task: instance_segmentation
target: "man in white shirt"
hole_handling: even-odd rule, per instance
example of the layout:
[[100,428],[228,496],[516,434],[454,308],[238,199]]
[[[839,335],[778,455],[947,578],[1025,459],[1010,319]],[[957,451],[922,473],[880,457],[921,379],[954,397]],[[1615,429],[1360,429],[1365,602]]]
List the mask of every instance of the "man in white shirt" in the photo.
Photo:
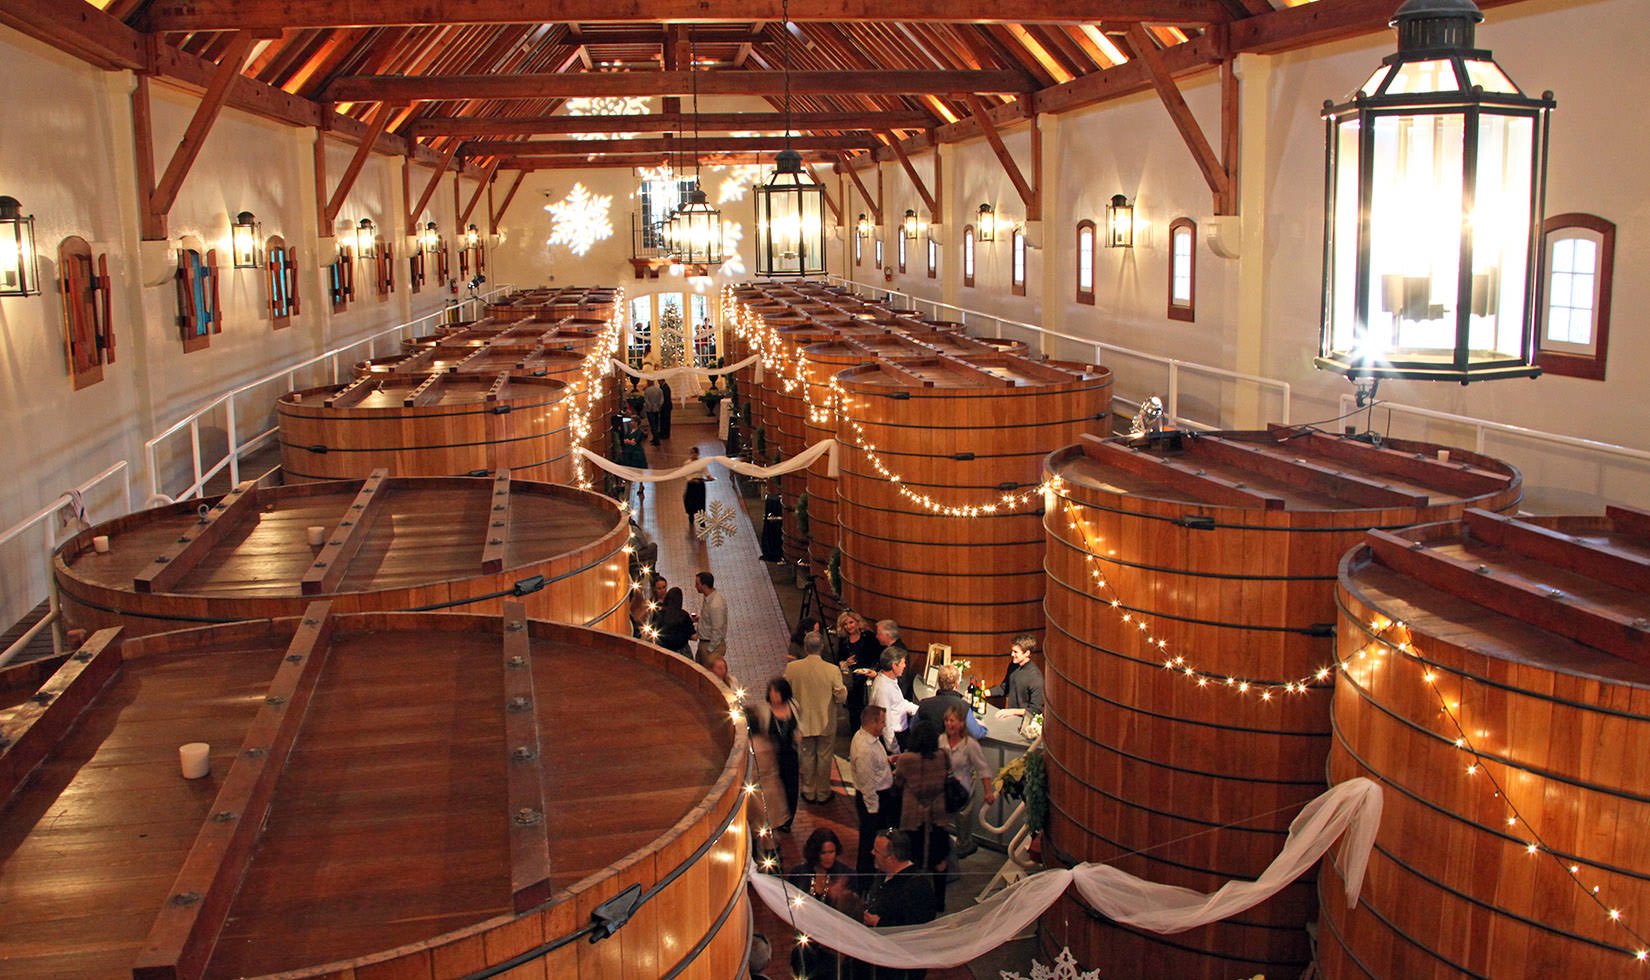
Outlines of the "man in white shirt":
[[783,677],[792,685],[797,711],[800,737],[801,798],[816,804],[829,804],[831,797],[830,773],[835,731],[835,705],[845,700],[847,691],[837,667],[823,660],[824,638],[820,633],[808,633],[803,640],[803,657],[786,666]]
[[856,870],[865,882],[873,872],[872,849],[877,830],[896,825],[898,797],[893,793],[893,777],[891,764],[882,742],[882,736],[886,721],[884,709],[868,704],[861,712],[861,726],[854,735],[850,747],[850,761],[856,793],[855,799],[859,825],[859,835]]
[[694,588],[702,597],[702,601],[696,627],[699,640],[696,656],[700,665],[708,665],[719,656],[726,657],[726,641],[728,625],[728,611],[725,597],[714,588],[714,575],[708,571],[699,571],[695,577]]
[[887,714],[882,738],[885,748],[891,754],[899,751],[897,736],[905,732],[918,709],[918,705],[907,699],[901,689],[899,681],[905,670],[906,662],[904,649],[897,647],[891,647],[884,650],[879,664],[880,670],[873,682],[868,704],[882,707]]

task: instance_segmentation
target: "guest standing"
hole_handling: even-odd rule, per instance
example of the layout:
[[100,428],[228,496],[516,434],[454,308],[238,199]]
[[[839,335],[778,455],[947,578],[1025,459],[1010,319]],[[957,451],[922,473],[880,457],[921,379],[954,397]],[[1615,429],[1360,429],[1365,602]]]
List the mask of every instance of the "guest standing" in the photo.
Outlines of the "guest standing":
[[658,635],[654,641],[660,646],[685,657],[690,656],[690,641],[694,635],[694,625],[692,619],[683,607],[683,592],[678,586],[668,589],[659,610],[655,613],[653,622]]
[[851,722],[859,717],[859,712],[868,702],[870,676],[857,671],[873,672],[878,668],[881,648],[872,632],[868,629],[864,619],[852,611],[844,610],[837,618],[838,645],[836,654],[838,666],[845,671],[848,689],[847,703],[848,717]]
[[799,800],[801,734],[791,685],[782,676],[769,681],[766,692],[768,718],[766,729],[774,748],[777,771],[784,789],[788,809],[785,821],[774,828],[781,833],[790,833]]
[[726,655],[726,644],[728,625],[728,609],[725,596],[714,588],[714,575],[708,571],[699,571],[696,576],[694,587],[702,598],[698,621],[699,644],[697,650],[697,657],[700,663],[708,665],[710,658]]
[[812,633],[804,638],[801,658],[787,665],[784,675],[795,693],[800,725],[802,798],[814,804],[828,804],[831,799],[830,777],[836,726],[836,705],[844,701],[847,692],[837,668],[821,659],[825,644],[822,634]]
[[646,386],[643,391],[643,405],[652,437],[651,441],[653,446],[660,446],[662,420],[661,416],[662,408],[665,400],[663,392],[658,384],[649,384],[645,382]]
[[859,728],[851,740],[850,759],[856,793],[855,798],[859,829],[856,870],[862,881],[867,880],[873,869],[872,856],[873,842],[878,831],[891,825],[890,818],[897,816],[898,797],[893,791],[892,767],[882,740],[885,717],[884,709],[869,704],[862,710]]
[[[921,924],[933,921],[938,914],[933,891],[925,873],[914,863],[915,845],[907,833],[897,830],[885,830],[877,836],[873,848],[874,865],[884,876],[869,898],[862,920],[869,926],[878,927]],[[877,980],[921,980],[927,975],[924,969],[904,970],[879,967],[876,972]]]
[[[689,535],[695,534],[694,523],[695,515],[706,509],[707,483],[714,479],[705,470],[687,477],[683,491],[683,504],[688,520]],[[690,448],[687,461],[691,463],[700,460],[700,451],[697,446]]]
[[909,739],[911,750],[892,758],[896,785],[901,789],[902,799],[898,826],[910,834],[913,844],[912,859],[931,875],[937,907],[943,911],[947,869],[951,851],[950,827],[953,820],[945,807],[945,784],[950,772],[949,755],[940,751],[940,728],[925,720],[914,728]]
[[917,705],[905,697],[901,691],[899,680],[907,667],[903,649],[889,647],[883,651],[877,676],[873,680],[869,698],[870,704],[884,709],[887,720],[883,734],[883,744],[891,755],[899,749],[900,734],[905,732],[917,710]]
[[941,739],[941,746],[950,759],[950,775],[970,790],[970,801],[956,817],[954,828],[958,839],[953,858],[966,857],[976,849],[974,833],[983,795],[984,806],[995,803],[994,773],[986,762],[981,744],[965,727],[965,719],[972,718],[972,713],[964,704],[947,705],[944,714],[944,734]]
[[667,438],[670,436],[672,419],[672,415],[674,408],[672,391],[667,379],[661,378],[658,383],[661,393],[660,424],[659,436]]
[[1011,664],[1003,682],[987,691],[990,696],[1005,696],[1004,714],[1033,715],[1042,714],[1044,706],[1044,680],[1041,671],[1031,659],[1036,643],[1035,638],[1028,633],[1015,637],[1010,652]]

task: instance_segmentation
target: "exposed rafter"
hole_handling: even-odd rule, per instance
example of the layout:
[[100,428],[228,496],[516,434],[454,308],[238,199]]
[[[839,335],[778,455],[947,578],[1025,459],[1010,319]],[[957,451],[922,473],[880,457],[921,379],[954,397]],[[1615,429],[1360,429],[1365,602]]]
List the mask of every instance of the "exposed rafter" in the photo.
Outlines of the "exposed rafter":
[[524,75],[401,76],[350,76],[338,79],[326,88],[326,98],[339,102],[388,101],[400,102],[463,99],[518,99],[690,95],[696,80],[700,95],[779,95],[786,91],[819,94],[1018,93],[1031,91],[1035,84],[1027,73],[1013,70],[971,71],[890,70],[886,71],[794,71],[787,73],[771,71],[578,72]]
[[[695,117],[678,113],[638,115],[564,115],[511,118],[426,117],[412,121],[404,130],[411,136],[457,135],[462,136],[482,136],[673,132],[694,125]],[[857,112],[792,113],[792,128],[802,132],[822,130],[851,131],[924,130],[935,123],[925,112],[861,113]],[[783,113],[727,112],[698,114],[697,123],[701,132],[736,131],[781,131],[787,119]]]
[[1154,88],[1191,153],[1212,193],[1217,213],[1229,213],[1231,178],[1224,163],[1209,142],[1165,64],[1162,53],[1140,25],[1130,25],[1127,36],[1129,45],[1138,61],[1143,64]]
[[569,155],[597,153],[692,153],[778,151],[789,145],[798,150],[843,150],[868,149],[882,144],[868,137],[835,136],[784,137],[780,136],[751,137],[701,137],[696,141],[664,137],[627,139],[574,140],[474,141],[465,144],[465,154],[477,156],[510,154],[516,156]]
[[359,0],[283,0],[279,3],[249,3],[242,0],[163,0],[150,7],[144,23],[153,32],[176,32],[251,28],[370,27],[430,23],[634,22],[713,23],[788,20],[842,22],[866,21],[1032,23],[1139,22],[1196,25],[1228,21],[1232,11],[1220,0],[1074,0],[1068,3],[1049,3],[1044,0],[1002,0],[980,5],[935,3],[931,0],[779,0],[654,0],[646,4],[624,5],[605,0],[424,0],[415,4]]

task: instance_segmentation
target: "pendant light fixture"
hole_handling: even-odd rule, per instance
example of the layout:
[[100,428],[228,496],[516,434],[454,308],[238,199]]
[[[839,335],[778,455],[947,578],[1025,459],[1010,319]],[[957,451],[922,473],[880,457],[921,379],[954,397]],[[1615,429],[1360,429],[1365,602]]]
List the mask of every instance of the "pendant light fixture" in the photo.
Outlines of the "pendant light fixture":
[[1342,104],[1324,103],[1327,133],[1324,296],[1319,365],[1370,386],[1384,378],[1457,381],[1534,376],[1533,303],[1543,211],[1549,116],[1555,104],[1551,91],[1537,97],[1525,94],[1475,41],[1475,27],[1484,18],[1472,0],[1406,0],[1392,18],[1399,44],[1357,91]]
[[690,27],[690,74],[692,78],[693,150],[695,169],[694,185],[687,202],[678,211],[675,221],[677,238],[675,251],[683,263],[689,265],[720,265],[723,260],[722,224],[720,211],[709,204],[707,196],[701,185],[698,145],[697,75],[693,71],[693,64],[696,57],[692,31]]
[[780,28],[783,33],[784,110],[786,122],[786,147],[777,155],[774,173],[768,182],[755,190],[757,275],[767,277],[795,277],[824,274],[826,268],[825,255],[824,187],[804,175],[800,154],[790,147],[791,130],[789,73],[790,59],[788,0],[782,0],[782,18]]

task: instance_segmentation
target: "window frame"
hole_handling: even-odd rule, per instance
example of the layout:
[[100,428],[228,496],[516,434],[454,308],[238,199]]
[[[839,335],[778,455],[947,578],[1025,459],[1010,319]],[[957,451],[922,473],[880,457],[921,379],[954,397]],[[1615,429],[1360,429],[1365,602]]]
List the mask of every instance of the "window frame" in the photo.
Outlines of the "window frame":
[[[282,236],[275,235],[269,237],[264,244],[266,287],[269,298],[268,306],[273,329],[283,329],[291,326],[292,318],[300,314],[297,267],[291,248],[286,244]],[[280,302],[284,295],[286,303]]]
[[[1085,219],[1077,223],[1076,230],[1075,255],[1076,267],[1076,293],[1075,300],[1078,304],[1096,305],[1097,254],[1097,226],[1093,220]],[[1083,258],[1083,244],[1085,231],[1087,232],[1089,244],[1089,255],[1086,264]],[[1085,269],[1088,274],[1088,287],[1085,291],[1083,282]]]
[[339,246],[338,256],[329,267],[329,290],[333,313],[345,312],[354,296],[354,249],[345,243]]
[[903,276],[907,271],[908,249],[908,239],[902,231],[897,234],[897,249],[898,271]]
[[115,335],[111,318],[110,282],[107,269],[107,254],[95,255],[89,243],[81,236],[70,236],[61,242],[58,251],[58,287],[62,298],[67,366],[75,391],[102,381],[104,365],[115,363]]
[[1024,229],[1016,227],[1010,235],[1010,260],[1009,265],[1012,295],[1019,296],[1027,295],[1026,281],[1028,277],[1028,260]]
[[384,298],[395,291],[394,272],[394,252],[392,244],[379,237],[374,252],[375,267],[374,271],[376,290],[380,298]]
[[930,237],[926,242],[927,279],[938,279],[939,249],[939,243]]
[[[1185,322],[1195,322],[1195,306],[1197,255],[1196,221],[1183,216],[1173,220],[1168,226],[1168,239],[1167,314],[1168,318]],[[1187,261],[1188,296],[1184,303],[1177,302],[1175,294],[1175,283],[1179,269],[1175,246],[1177,235],[1184,229],[1190,244]]]
[[212,335],[222,332],[222,315],[215,249],[206,249],[204,256],[199,248],[185,246],[178,249],[178,268],[175,274],[179,307],[176,321],[185,354],[209,347]]
[[[1589,213],[1571,212],[1547,217],[1543,223],[1536,295],[1536,326],[1535,363],[1546,373],[1563,376],[1602,381],[1606,376],[1616,225],[1609,220]],[[1589,353],[1545,348],[1549,308],[1547,296],[1550,286],[1550,257],[1555,233],[1567,229],[1583,229],[1597,236],[1593,322],[1593,351]]]
[[974,287],[976,282],[977,266],[977,257],[976,253],[977,245],[974,225],[970,224],[963,228],[963,260],[962,264],[963,282],[964,287]]
[[426,268],[425,253],[422,247],[415,246],[408,257],[409,265],[408,285],[411,294],[419,294],[426,280]]
[[856,234],[854,238],[853,250],[854,254],[854,266],[863,266],[863,244],[864,238]]
[[873,251],[874,267],[878,269],[883,269],[885,256],[884,247],[884,241],[879,237],[874,240],[874,247]]

